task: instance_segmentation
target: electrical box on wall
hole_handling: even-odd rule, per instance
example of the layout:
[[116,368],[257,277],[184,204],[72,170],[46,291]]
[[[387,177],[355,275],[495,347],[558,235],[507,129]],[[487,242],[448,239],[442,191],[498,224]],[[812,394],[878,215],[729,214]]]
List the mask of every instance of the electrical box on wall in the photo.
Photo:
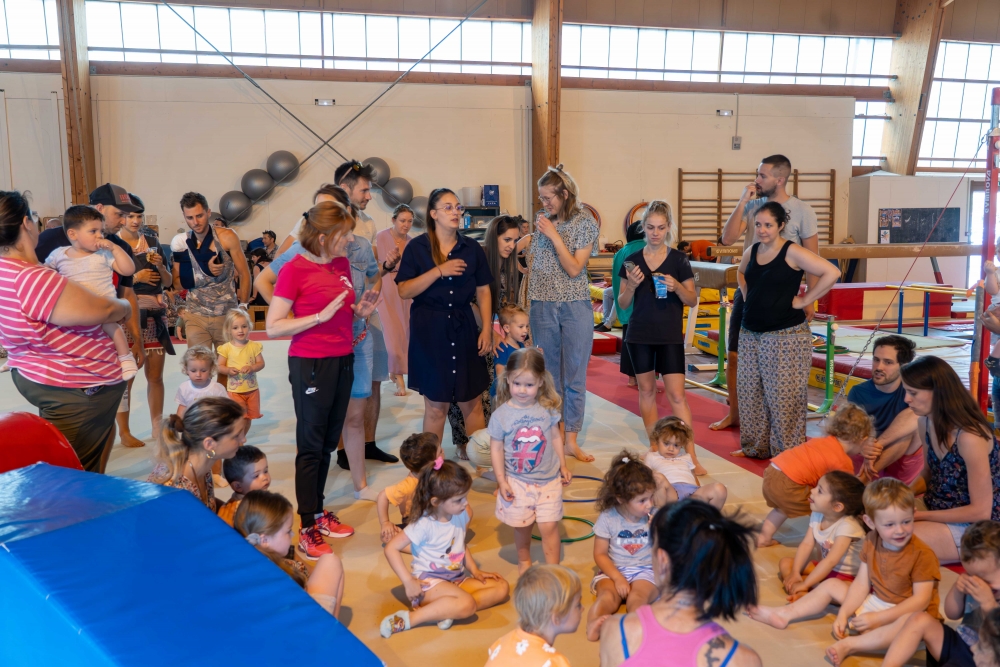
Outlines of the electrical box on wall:
[[732,150],[741,150],[741,144],[742,138],[739,136],[732,136]]

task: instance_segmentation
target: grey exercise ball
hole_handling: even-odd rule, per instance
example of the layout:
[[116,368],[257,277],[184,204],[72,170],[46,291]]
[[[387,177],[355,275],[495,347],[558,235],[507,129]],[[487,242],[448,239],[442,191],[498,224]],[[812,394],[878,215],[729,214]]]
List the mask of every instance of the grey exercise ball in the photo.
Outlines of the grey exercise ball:
[[364,164],[372,168],[373,174],[373,182],[380,187],[385,186],[390,178],[390,169],[388,165],[383,159],[376,157],[371,157],[364,160]]
[[292,180],[297,176],[299,167],[299,162],[297,157],[289,151],[280,150],[271,154],[268,158],[266,164],[266,169],[268,173],[276,182]]
[[231,222],[244,220],[249,217],[251,211],[252,203],[250,199],[242,192],[234,190],[226,193],[220,197],[218,211],[226,220]]
[[422,195],[414,197],[410,200],[409,205],[414,210],[414,217],[413,226],[416,228],[425,228],[424,218],[427,214],[428,197]]
[[388,180],[382,188],[384,194],[388,195],[387,203],[393,206],[397,204],[409,204],[413,196],[413,189],[410,183],[406,179],[399,177],[395,177]]
[[268,172],[262,169],[253,169],[245,173],[241,181],[241,190],[252,200],[256,200],[261,198],[268,194],[274,186],[274,179],[270,176]]

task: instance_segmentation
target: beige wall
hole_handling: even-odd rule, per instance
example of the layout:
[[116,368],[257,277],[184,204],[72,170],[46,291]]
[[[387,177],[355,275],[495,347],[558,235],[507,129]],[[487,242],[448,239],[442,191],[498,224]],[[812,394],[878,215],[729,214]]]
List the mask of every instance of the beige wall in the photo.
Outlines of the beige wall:
[[[840,176],[836,239],[846,230],[846,194],[850,164],[853,103],[851,99],[760,96],[740,96],[741,152],[729,149],[735,119],[715,116],[716,109],[736,109],[733,95],[574,90],[566,89],[563,98],[562,156],[567,169],[579,180],[583,199],[601,211],[608,242],[622,237],[621,220],[632,205],[645,198],[662,197],[677,201],[677,168],[752,172],[763,155],[784,151],[799,169],[836,170]],[[93,78],[100,181],[115,181],[140,195],[165,234],[182,224],[177,203],[181,193],[193,189],[205,194],[214,208],[223,192],[238,188],[243,172],[263,165],[269,153],[284,148],[303,158],[320,143],[246,82],[237,79],[101,76]],[[384,157],[395,174],[409,179],[418,195],[435,188],[500,184],[502,209],[525,214],[536,193],[525,186],[527,124],[524,87],[417,85],[400,85],[333,144],[349,158]],[[13,179],[4,186],[33,190],[35,206],[44,215],[58,214],[66,206],[59,124],[59,75],[0,74],[0,88],[6,89],[9,150],[0,150],[0,176],[9,168]],[[384,88],[384,84],[267,80],[261,84],[325,138]],[[330,179],[339,159],[326,149],[304,167],[297,178],[254,207],[251,219],[239,224],[239,235],[249,240],[268,228],[284,234],[308,207],[316,186]],[[368,207],[380,229],[389,225],[389,209],[377,197]],[[313,98],[336,98],[335,108],[315,107]]]

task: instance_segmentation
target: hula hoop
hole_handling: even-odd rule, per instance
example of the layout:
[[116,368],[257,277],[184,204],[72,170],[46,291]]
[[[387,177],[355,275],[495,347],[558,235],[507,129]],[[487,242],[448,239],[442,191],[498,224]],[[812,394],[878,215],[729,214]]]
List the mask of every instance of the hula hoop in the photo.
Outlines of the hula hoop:
[[[593,477],[595,476],[578,475],[574,475],[572,480],[580,479],[593,480],[591,481],[604,482],[603,478]],[[593,502],[597,500],[597,498],[585,499],[565,499],[564,497],[563,502],[566,503],[576,503]]]
[[[587,524],[591,529],[587,535],[581,537],[571,538],[561,538],[560,543],[573,543],[586,540],[595,536],[593,529],[594,523],[586,519],[572,516],[564,516],[562,520],[571,521],[575,521]],[[531,539],[541,541],[541,537],[532,533]]]

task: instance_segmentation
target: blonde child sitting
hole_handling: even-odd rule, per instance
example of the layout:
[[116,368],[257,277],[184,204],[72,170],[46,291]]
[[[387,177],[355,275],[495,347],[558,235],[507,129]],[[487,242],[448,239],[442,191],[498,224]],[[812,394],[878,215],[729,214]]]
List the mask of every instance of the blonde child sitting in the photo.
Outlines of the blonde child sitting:
[[486,667],[519,667],[525,665],[546,665],[550,667],[570,667],[570,662],[553,648],[555,638],[561,634],[572,634],[577,630],[582,616],[582,593],[580,580],[576,573],[560,565],[540,564],[531,567],[520,577],[513,593],[513,601],[519,617],[519,627],[497,640],[489,649]]
[[270,478],[266,455],[257,447],[250,445],[244,445],[238,449],[232,459],[223,460],[223,475],[229,484],[233,492],[231,498],[219,509],[219,516],[230,526],[234,526],[234,517],[240,503],[248,492],[258,490],[269,490]]
[[336,618],[339,613],[344,591],[344,575],[342,563],[335,553],[321,554],[310,574],[303,563],[285,557],[292,543],[294,512],[291,504],[283,495],[261,490],[248,492],[241,502],[235,515],[234,526],[246,540],[273,561],[287,573],[325,610]]
[[[913,534],[914,495],[910,488],[895,478],[881,478],[871,483],[864,492],[865,522],[872,530],[865,539],[861,553],[861,562],[855,580],[851,583],[838,579],[827,579],[800,599],[784,607],[755,607],[748,610],[749,617],[782,630],[792,621],[822,613],[831,604],[839,604],[840,608],[833,626],[833,634],[840,640],[827,649],[827,657],[836,666],[853,653],[886,650],[911,613],[925,611],[936,619],[940,619],[938,588],[940,570],[937,558],[929,547]],[[850,629],[862,634],[849,637]]]
[[[385,639],[423,623],[434,622],[443,630],[449,629],[454,621],[468,618],[477,611],[497,605],[508,597],[509,585],[499,574],[479,570],[464,541],[470,517],[466,510],[472,478],[460,464],[439,458],[420,472],[407,524],[384,548],[386,559],[402,583],[413,610],[402,610],[386,616],[380,624],[380,633]],[[407,569],[400,553],[409,546],[413,555],[411,569]]]
[[551,564],[559,563],[560,541],[557,524],[563,517],[562,487],[569,484],[572,476],[566,465],[563,441],[558,425],[561,419],[561,399],[555,391],[551,374],[546,370],[544,357],[537,348],[526,348],[513,352],[499,381],[497,396],[498,407],[492,414],[488,428],[491,440],[491,457],[498,486],[496,516],[500,521],[513,528],[520,574],[532,564],[530,551],[532,526],[538,524],[545,561]]
[[[402,442],[400,449],[400,458],[409,473],[403,480],[380,491],[377,500],[377,508],[381,530],[381,538],[384,545],[400,532],[408,517],[418,482],[418,476],[421,470],[441,455],[440,442],[434,433],[413,433]],[[401,518],[401,524],[394,524],[389,517],[389,508],[390,504],[398,508]]]
[[850,474],[854,474],[854,466],[851,456],[861,453],[863,444],[873,435],[872,420],[862,408],[852,403],[846,403],[827,419],[825,437],[815,438],[781,453],[772,459],[763,476],[762,492],[767,505],[773,509],[766,518],[757,539],[757,547],[765,547],[779,544],[772,538],[787,518],[791,518],[810,515],[809,497],[812,489],[823,475],[833,470],[840,470]]
[[960,550],[961,561],[965,571],[944,598],[944,612],[949,619],[963,621],[956,630],[925,612],[915,613],[907,620],[887,652],[883,666],[902,667],[918,649],[921,640],[925,643],[928,655],[927,666],[970,667],[979,664],[974,654],[976,645],[980,641],[980,631],[984,624],[984,616],[1000,607],[1000,523],[986,520],[969,525],[963,536]]
[[217,364],[219,374],[227,376],[227,389],[229,397],[244,405],[246,409],[246,427],[248,433],[252,420],[261,418],[260,405],[261,404],[257,373],[266,366],[262,353],[262,345],[258,342],[250,340],[251,320],[247,311],[241,308],[235,308],[228,311],[225,318],[223,332],[227,342],[219,346]]
[[[779,570],[784,589],[788,594],[788,601],[793,602],[824,580],[833,577],[853,582],[860,564],[860,551],[865,534],[862,519],[864,512],[863,496],[866,485],[857,477],[838,470],[825,474],[811,491],[809,502],[812,511],[808,529],[793,558],[782,558],[779,562]],[[815,550],[819,552],[820,561],[812,561]]]
[[599,640],[601,624],[625,602],[627,612],[631,612],[649,602],[656,594],[649,535],[650,514],[653,509],[657,484],[652,470],[641,462],[638,454],[624,449],[612,462],[597,496],[596,509],[601,512],[595,525],[594,560],[601,572],[592,580],[591,591],[597,598],[588,613],[587,638],[591,641]]
[[688,452],[693,441],[693,429],[680,418],[671,416],[658,420],[650,433],[651,450],[644,455],[643,460],[658,476],[658,483],[666,495],[665,502],[674,502],[691,497],[707,502],[721,510],[725,504],[728,492],[723,484],[716,482],[703,486],[694,474],[696,464]]

